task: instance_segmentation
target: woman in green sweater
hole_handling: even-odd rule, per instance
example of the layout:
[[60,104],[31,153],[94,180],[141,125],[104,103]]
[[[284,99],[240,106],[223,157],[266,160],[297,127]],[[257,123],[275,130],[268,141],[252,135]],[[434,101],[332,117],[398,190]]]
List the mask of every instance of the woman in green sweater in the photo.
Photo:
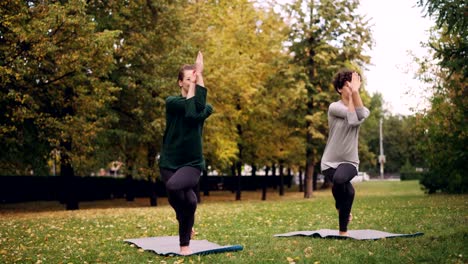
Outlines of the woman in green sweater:
[[197,184],[199,180],[201,172],[205,167],[205,163],[202,152],[202,132],[205,119],[210,116],[213,111],[212,106],[206,103],[207,90],[204,86],[203,75],[203,56],[199,51],[195,65],[185,65],[180,68],[178,79],[178,83],[181,89],[181,96],[169,96],[166,100],[166,128],[163,140],[163,145],[159,164],[161,175],[167,190],[170,205],[174,208],[179,225],[180,255],[188,255],[192,253],[189,246],[192,234],[197,204],[197,198],[193,189]]

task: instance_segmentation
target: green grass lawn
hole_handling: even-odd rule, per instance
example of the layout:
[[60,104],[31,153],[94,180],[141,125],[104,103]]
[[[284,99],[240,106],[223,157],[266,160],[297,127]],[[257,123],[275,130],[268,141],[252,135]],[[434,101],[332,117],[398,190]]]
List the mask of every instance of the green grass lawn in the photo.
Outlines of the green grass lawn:
[[416,181],[400,182],[391,181],[377,182],[355,183],[356,197],[353,209],[354,219],[348,229],[375,229],[395,233],[407,233],[424,232],[423,236],[411,238],[396,238],[371,241],[320,239],[305,237],[275,238],[273,234],[302,230],[337,229],[338,219],[330,189],[313,193],[315,198],[303,199],[301,193],[289,190],[282,198],[272,191],[268,193],[267,201],[260,201],[261,192],[243,192],[242,201],[234,201],[234,194],[227,192],[213,192],[207,197],[202,196],[202,201],[197,210],[196,229],[198,233],[196,239],[205,239],[223,245],[242,244],[244,251],[189,257],[163,257],[150,252],[145,252],[122,241],[127,238],[177,235],[177,225],[174,212],[165,199],[158,199],[159,207],[149,207],[147,199],[140,199],[133,202],[118,200],[80,203],[80,211],[64,211],[58,203],[52,202],[0,205],[0,263],[299,263],[468,263],[468,195],[424,195]]

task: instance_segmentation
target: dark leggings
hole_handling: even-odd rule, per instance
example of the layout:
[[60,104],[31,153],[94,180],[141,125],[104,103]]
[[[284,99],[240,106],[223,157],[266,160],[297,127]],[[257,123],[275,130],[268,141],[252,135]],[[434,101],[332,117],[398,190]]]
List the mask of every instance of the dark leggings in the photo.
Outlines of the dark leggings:
[[335,206],[339,213],[339,230],[343,232],[347,232],[347,227],[352,206],[355,194],[355,191],[350,181],[357,175],[357,171],[356,167],[351,164],[345,163],[339,165],[336,169],[332,168],[323,171],[323,174],[333,183],[332,192],[335,199]]
[[170,204],[174,209],[176,213],[176,217],[179,223],[179,232],[180,246],[188,246],[190,243],[191,232],[194,224],[196,207],[197,207],[197,197],[193,189],[199,181],[201,170],[189,166],[180,168],[177,170],[170,170],[161,168],[160,170],[162,178],[165,183],[166,189],[168,193],[168,199]]

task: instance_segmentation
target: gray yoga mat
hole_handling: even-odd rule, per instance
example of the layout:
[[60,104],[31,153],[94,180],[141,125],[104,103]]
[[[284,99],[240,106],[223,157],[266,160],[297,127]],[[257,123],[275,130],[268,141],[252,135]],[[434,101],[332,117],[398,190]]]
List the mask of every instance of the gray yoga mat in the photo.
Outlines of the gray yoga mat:
[[[166,236],[162,237],[147,237],[141,238],[125,239],[124,241],[129,243],[134,244],[138,247],[148,251],[153,251],[154,253],[166,256],[173,255],[180,256],[179,251],[180,251],[179,240],[179,236]],[[215,253],[219,253],[231,251],[238,251],[243,249],[243,246],[239,245],[231,245],[223,246],[210,242],[206,240],[190,240],[190,247],[192,251],[192,255],[202,255]]]
[[350,238],[358,240],[374,240],[386,238],[403,237],[414,237],[423,235],[423,233],[419,232],[411,234],[399,234],[391,233],[375,230],[368,229],[362,230],[348,230],[349,236],[340,236],[338,230],[324,229],[312,231],[298,231],[280,234],[276,234],[273,236],[278,237],[303,236],[309,236],[317,238],[330,238],[343,239]]

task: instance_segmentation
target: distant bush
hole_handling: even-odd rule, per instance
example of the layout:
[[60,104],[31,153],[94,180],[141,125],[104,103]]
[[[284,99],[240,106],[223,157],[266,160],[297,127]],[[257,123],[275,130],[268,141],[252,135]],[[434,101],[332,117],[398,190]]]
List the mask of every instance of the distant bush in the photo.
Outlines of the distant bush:
[[400,179],[403,180],[420,180],[423,176],[424,173],[422,172],[401,172],[400,175]]
[[463,193],[468,193],[468,177],[464,177],[459,174],[453,174],[451,175],[432,172],[429,172],[421,174],[420,182],[423,186],[427,193],[431,194],[440,191],[440,192],[460,194]]
[[422,178],[423,171],[422,170],[420,171],[416,170],[416,168],[412,166],[408,159],[407,159],[405,163],[400,169],[400,179],[403,180],[418,180]]

